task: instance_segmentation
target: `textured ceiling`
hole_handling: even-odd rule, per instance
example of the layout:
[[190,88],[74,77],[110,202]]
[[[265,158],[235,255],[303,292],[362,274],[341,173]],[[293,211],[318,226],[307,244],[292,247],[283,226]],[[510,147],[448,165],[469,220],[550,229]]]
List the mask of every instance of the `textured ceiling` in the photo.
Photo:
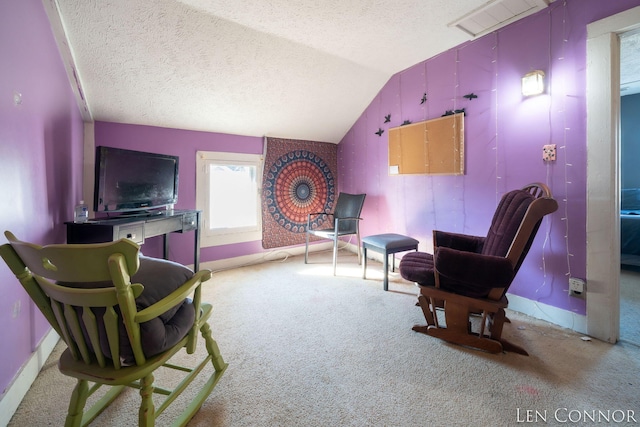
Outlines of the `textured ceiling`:
[[[57,7],[57,19],[62,22],[66,46],[72,56],[71,74],[78,79],[90,119],[97,120],[256,136],[273,136],[338,143],[392,75],[469,39],[469,35],[447,24],[495,0],[297,0],[46,0]],[[623,94],[636,93],[640,69],[638,37],[623,39],[622,88],[635,82],[636,88],[626,89]],[[524,0],[497,0],[509,4]]]
[[338,143],[382,87],[393,74],[470,39],[467,34],[446,24],[484,4],[487,0],[323,0],[262,0],[55,0],[91,117],[97,120],[257,136],[264,135]]

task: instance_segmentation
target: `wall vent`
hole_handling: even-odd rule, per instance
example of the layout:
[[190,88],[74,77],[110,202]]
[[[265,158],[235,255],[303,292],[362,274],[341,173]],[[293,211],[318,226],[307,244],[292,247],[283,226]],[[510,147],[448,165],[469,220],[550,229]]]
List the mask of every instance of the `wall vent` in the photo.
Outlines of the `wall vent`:
[[492,0],[478,8],[449,24],[449,27],[456,27],[474,37],[480,36],[496,30],[515,21],[537,12],[548,6],[554,0]]

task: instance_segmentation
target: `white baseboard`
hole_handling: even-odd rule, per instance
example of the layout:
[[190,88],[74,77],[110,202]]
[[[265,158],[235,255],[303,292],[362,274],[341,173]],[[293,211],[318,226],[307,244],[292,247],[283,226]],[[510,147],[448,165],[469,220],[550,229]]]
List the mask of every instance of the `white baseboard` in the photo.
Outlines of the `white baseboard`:
[[[217,271],[246,266],[271,261],[275,261],[285,259],[290,256],[303,255],[305,251],[305,246],[294,246],[296,247],[277,248],[271,251],[242,256],[237,257],[205,262],[200,264],[200,268],[208,269],[214,272]],[[332,250],[332,242],[329,241],[316,244],[309,245],[309,253],[328,250]]]
[[8,388],[0,400],[0,426],[6,426],[15,412],[45,363],[55,346],[59,342],[59,337],[55,330],[51,329],[48,334],[44,337],[38,347],[24,365],[20,372],[12,383]]
[[[291,247],[279,248],[266,252],[206,262],[200,264],[200,268],[205,268],[215,272],[217,271],[257,264],[264,262],[281,260],[290,256],[304,255],[305,246],[293,246]],[[330,240],[323,242],[315,243],[309,245],[309,253],[315,252],[332,250],[333,244]],[[339,244],[339,249],[344,249],[357,254],[357,245],[349,242],[341,242]],[[383,258],[381,254],[378,254],[373,251],[369,251],[369,258],[382,262]]]
[[507,296],[509,300],[509,309],[522,313],[541,320],[547,321],[556,325],[567,328],[579,333],[586,334],[587,328],[587,319],[585,315],[582,315],[566,310],[508,293]]

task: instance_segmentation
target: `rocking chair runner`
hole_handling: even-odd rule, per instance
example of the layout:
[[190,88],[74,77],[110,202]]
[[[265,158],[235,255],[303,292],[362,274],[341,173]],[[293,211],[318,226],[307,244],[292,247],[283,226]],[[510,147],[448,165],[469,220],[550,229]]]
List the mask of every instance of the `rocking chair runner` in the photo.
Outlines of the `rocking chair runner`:
[[[4,233],[10,243],[0,246],[0,254],[39,309],[68,346],[60,357],[58,367],[63,374],[78,379],[69,404],[65,426],[89,425],[126,387],[138,388],[142,399],[138,416],[140,426],[154,426],[156,416],[163,412],[211,362],[212,372],[208,380],[175,421],[175,425],[185,425],[199,409],[215,386],[227,367],[212,336],[207,320],[211,316],[212,306],[201,302],[201,284],[211,278],[211,271],[203,270],[195,273],[183,266],[169,261],[139,256],[139,246],[130,240],[123,239],[113,243],[40,246],[19,241],[8,231]],[[179,366],[168,362],[183,347],[189,355],[195,352],[198,332],[203,336],[207,352],[195,367]],[[160,366],[184,373],[184,379],[172,390],[163,389],[154,383],[154,373]],[[88,397],[105,385],[111,387],[90,409],[84,410]],[[156,410],[152,397],[155,392],[166,397]]]
[[[507,193],[503,196],[496,210],[487,237],[471,236],[434,230],[434,255],[421,252],[409,253],[402,258],[399,269],[403,278],[417,283],[421,292],[418,301],[427,322],[427,326],[415,325],[413,330],[443,339],[447,341],[491,352],[512,351],[527,355],[525,350],[504,340],[501,335],[506,316],[504,310],[509,303],[505,294],[529,250],[544,216],[557,210],[558,205],[547,185],[535,183]],[[472,331],[470,316],[478,313],[482,315],[479,331]],[[443,308],[446,326],[439,323],[436,310]]]

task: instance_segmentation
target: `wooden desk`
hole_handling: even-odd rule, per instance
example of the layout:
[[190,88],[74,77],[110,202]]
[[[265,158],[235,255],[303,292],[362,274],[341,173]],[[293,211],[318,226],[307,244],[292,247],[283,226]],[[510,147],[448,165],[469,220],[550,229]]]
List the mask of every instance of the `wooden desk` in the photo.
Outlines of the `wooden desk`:
[[163,235],[163,258],[168,259],[169,243],[168,235],[173,232],[183,233],[191,231],[195,231],[194,262],[194,271],[198,271],[200,255],[200,237],[201,211],[193,210],[166,210],[159,213],[146,216],[114,217],[115,218],[94,219],[84,223],[66,222],[67,230],[67,243],[99,243],[115,241],[121,238],[128,238],[141,245],[144,244],[146,238]]

